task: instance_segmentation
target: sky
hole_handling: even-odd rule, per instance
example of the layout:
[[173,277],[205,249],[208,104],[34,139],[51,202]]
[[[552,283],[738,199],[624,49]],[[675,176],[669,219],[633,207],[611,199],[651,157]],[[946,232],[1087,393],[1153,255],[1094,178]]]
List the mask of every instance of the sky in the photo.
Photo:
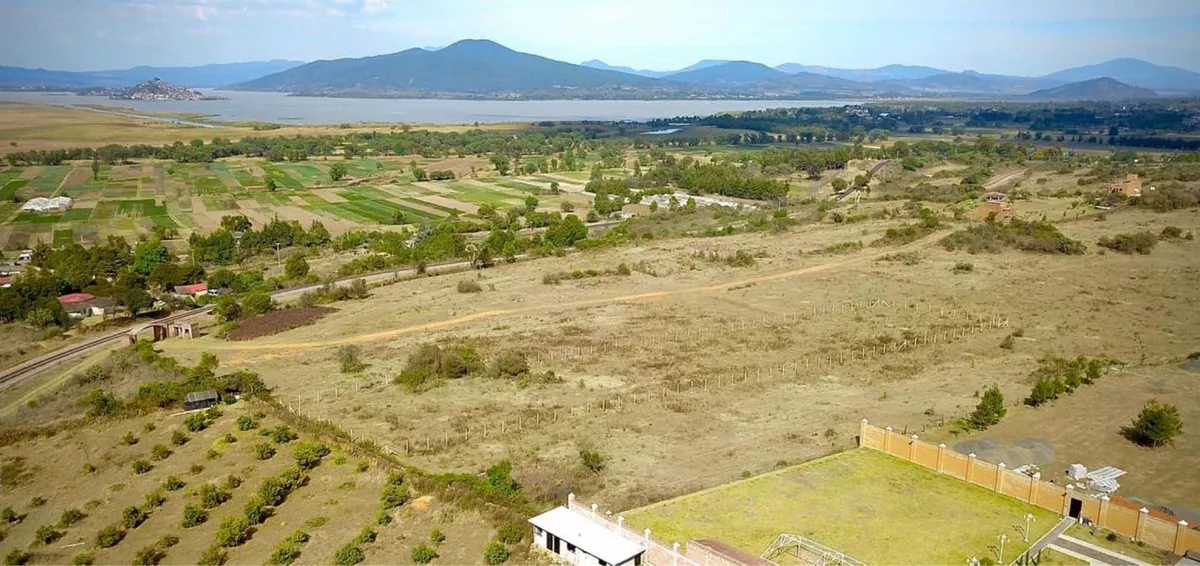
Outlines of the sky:
[[443,46],[465,38],[490,39],[514,49],[574,63],[596,58],[611,64],[658,70],[678,69],[702,59],[752,60],[774,66],[785,62],[852,68],[870,68],[894,63],[927,65],[945,69],[1032,76],[1120,57],[1133,57],[1200,71],[1200,0],[739,0],[263,0],[0,0],[0,17],[9,24],[0,36],[0,65],[71,70],[121,69],[140,65],[175,66],[271,59],[313,60],[385,54],[413,47]]

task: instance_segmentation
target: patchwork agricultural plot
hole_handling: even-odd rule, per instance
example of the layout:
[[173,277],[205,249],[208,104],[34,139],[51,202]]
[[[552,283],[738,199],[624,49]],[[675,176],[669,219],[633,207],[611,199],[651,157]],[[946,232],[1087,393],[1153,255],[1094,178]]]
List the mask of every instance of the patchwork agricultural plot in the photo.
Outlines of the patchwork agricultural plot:
[[[161,229],[174,230],[182,237],[215,229],[224,215],[243,215],[260,225],[274,217],[308,224],[320,220],[334,236],[350,229],[400,225],[414,227],[436,223],[452,215],[475,220],[480,206],[524,208],[527,196],[539,198],[539,210],[556,211],[567,201],[582,218],[590,209],[591,199],[580,194],[584,185],[570,177],[465,178],[448,181],[415,181],[410,170],[412,164],[458,170],[474,159],[442,160],[396,158],[385,160],[363,159],[290,163],[273,163],[262,160],[231,160],[202,165],[167,163],[103,166],[94,177],[89,164],[5,168],[0,174],[0,245],[5,249],[24,249],[39,241],[59,245],[71,242],[90,244],[113,233],[130,239]],[[37,197],[68,196],[76,201],[67,213],[37,214],[20,212],[17,202]],[[336,182],[330,178],[330,168],[334,163],[346,168],[346,177]],[[561,183],[563,194],[550,194],[551,182]]]

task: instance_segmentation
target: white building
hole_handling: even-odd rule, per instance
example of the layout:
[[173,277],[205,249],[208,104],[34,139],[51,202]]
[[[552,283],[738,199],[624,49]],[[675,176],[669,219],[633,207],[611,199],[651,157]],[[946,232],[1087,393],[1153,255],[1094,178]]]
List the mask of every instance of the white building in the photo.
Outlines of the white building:
[[26,202],[22,207],[22,210],[37,213],[58,213],[65,212],[71,208],[73,202],[70,197],[56,197],[47,199],[43,197],[35,197]]
[[533,518],[529,521],[534,527],[534,545],[552,554],[560,562],[580,566],[640,566],[645,549],[638,543],[570,509],[561,506]]

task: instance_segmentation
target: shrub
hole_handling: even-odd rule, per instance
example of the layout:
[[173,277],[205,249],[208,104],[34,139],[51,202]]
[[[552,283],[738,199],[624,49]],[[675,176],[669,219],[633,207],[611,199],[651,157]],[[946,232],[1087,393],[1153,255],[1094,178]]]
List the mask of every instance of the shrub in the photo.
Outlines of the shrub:
[[1001,349],[1012,350],[1015,345],[1015,340],[1013,335],[1009,333],[1002,341],[999,346]]
[[460,280],[457,285],[457,291],[460,293],[477,293],[482,291],[481,286],[477,282],[469,280]]
[[137,444],[139,440],[138,438],[134,436],[132,432],[127,432],[122,439],[122,441],[124,444],[132,446]]
[[492,377],[497,378],[515,379],[527,375],[530,370],[525,353],[516,351],[508,351],[503,353],[494,360],[490,372]]
[[34,508],[43,506],[46,502],[46,498],[39,496],[34,496],[30,501],[30,507],[34,507]]
[[97,534],[95,538],[95,543],[98,548],[110,548],[117,545],[124,539],[126,532],[120,525],[109,525],[101,529]]
[[10,565],[19,566],[27,564],[31,558],[29,553],[19,548],[12,548],[4,557],[4,565]]
[[0,510],[0,522],[8,524],[16,524],[21,522],[24,518],[23,516],[16,513],[12,506],[7,506],[2,510]]
[[145,506],[152,509],[155,508],[160,507],[165,503],[166,499],[165,495],[159,490],[155,490],[146,494],[145,499]]
[[1159,235],[1159,239],[1165,240],[1178,239],[1183,237],[1183,230],[1176,226],[1168,226],[1163,228]]
[[200,432],[207,428],[209,424],[209,420],[205,413],[193,413],[185,419],[184,423],[187,429],[191,432]]
[[147,473],[153,469],[153,466],[146,460],[139,459],[135,460],[131,463],[131,467],[134,473],[139,475]]
[[1118,252],[1128,254],[1137,253],[1143,255],[1150,254],[1157,242],[1157,238],[1150,232],[1144,231],[1139,233],[1129,234],[1118,234],[1111,237],[1105,235],[1098,240],[1098,245]]
[[485,547],[484,554],[485,562],[490,565],[495,566],[506,562],[509,557],[509,551],[503,544],[497,541],[492,541]]
[[232,516],[222,520],[216,535],[216,544],[226,548],[239,546],[248,540],[252,533],[251,527],[248,521],[244,517]]
[[213,484],[205,484],[200,488],[199,495],[203,509],[212,509],[219,506],[231,498],[229,491],[223,489]]
[[358,545],[365,545],[374,542],[377,537],[377,532],[370,526],[366,526],[360,531],[359,535],[355,538],[354,543]]
[[429,537],[431,542],[436,545],[441,545],[446,539],[445,533],[437,528],[432,529]]
[[186,434],[178,430],[173,430],[171,437],[171,443],[176,446],[182,446],[188,442],[189,438]]
[[1124,437],[1131,441],[1143,446],[1156,447],[1172,444],[1174,439],[1183,433],[1183,424],[1176,406],[1168,404],[1160,404],[1157,399],[1150,399],[1130,425],[1122,428],[1121,432]]
[[135,506],[129,506],[124,509],[122,513],[122,524],[125,529],[136,529],[148,518],[147,514],[139,508]]
[[585,468],[593,473],[599,474],[605,467],[605,457],[597,450],[588,446],[584,446],[579,449],[579,454],[581,462]]
[[256,445],[255,448],[256,457],[260,460],[267,460],[273,457],[276,452],[274,447],[271,444],[263,442]]
[[163,488],[168,491],[176,491],[186,486],[185,482],[176,476],[170,474],[164,481]]
[[42,525],[35,531],[35,541],[44,545],[50,544],[61,538],[65,533],[62,531],[56,529],[54,525]]
[[1036,378],[1035,384],[1031,391],[1030,395],[1025,399],[1025,404],[1036,407],[1058,398],[1065,391],[1065,387],[1060,379],[1053,377],[1043,375]]
[[139,549],[135,555],[132,563],[136,566],[150,566],[159,564],[166,555],[166,552],[156,544],[152,544]]
[[355,345],[347,345],[337,348],[337,357],[340,367],[342,373],[355,373],[363,370],[366,366],[361,360],[361,349]]
[[242,485],[243,481],[240,477],[230,474],[225,479],[224,483],[224,487],[228,490],[232,490],[238,488]]
[[94,555],[90,552],[84,551],[78,553],[73,556],[71,563],[74,566],[89,566],[93,564],[95,560]]
[[151,455],[151,459],[161,461],[172,455],[172,450],[163,444],[157,444],[152,448]]
[[953,273],[968,273],[974,271],[974,267],[973,263],[967,262],[956,262],[952,269]]
[[247,415],[243,415],[238,417],[236,424],[238,430],[243,431],[248,431],[257,427],[257,421],[251,416]]
[[352,566],[360,563],[364,561],[365,557],[361,549],[353,544],[349,543],[338,549],[333,560],[339,566]]
[[218,566],[225,563],[226,555],[223,549],[218,546],[214,545],[205,549],[198,558],[197,563],[200,566]]
[[377,514],[376,524],[380,526],[386,526],[391,524],[393,520],[390,514],[387,510],[382,510]]
[[990,252],[997,253],[1003,246],[1025,251],[1046,253],[1076,255],[1084,253],[1086,247],[1081,243],[1066,237],[1052,224],[1040,221],[1024,221],[1017,218],[1006,224],[1002,224],[990,222],[978,224],[951,234],[940,241],[944,248],[951,251],[962,249],[970,253]]
[[266,505],[273,506],[278,506],[286,499],[289,494],[304,483],[307,478],[299,468],[294,468],[283,473],[279,476],[268,478],[261,485],[257,493]]
[[985,389],[982,399],[970,416],[969,420],[971,425],[978,430],[984,430],[988,427],[999,423],[1006,413],[1003,395],[996,384]]
[[58,526],[62,528],[67,528],[77,523],[85,518],[87,515],[77,508],[65,509],[61,514],[59,522],[58,521]]
[[292,431],[286,425],[281,425],[272,429],[264,430],[262,434],[269,437],[275,442],[281,444],[288,443],[298,438],[298,435]]
[[95,418],[109,416],[116,414],[121,408],[122,404],[113,394],[100,390],[94,390],[86,396],[77,401],[79,405],[86,407],[86,416]]
[[525,531],[521,525],[514,523],[506,523],[499,528],[497,536],[497,540],[508,545],[515,545],[520,543],[524,539]]
[[183,519],[181,524],[183,528],[190,528],[205,523],[208,518],[207,511],[189,504],[184,507],[183,514]]
[[303,470],[308,470],[316,467],[320,463],[321,459],[330,453],[330,449],[323,444],[303,442],[297,445],[294,449],[294,456],[299,467]]
[[411,552],[411,558],[414,563],[419,564],[427,564],[437,557],[437,553],[431,548],[423,543],[413,548]]
[[272,510],[264,501],[261,496],[255,495],[247,502],[244,508],[244,514],[248,522],[252,525],[258,525],[263,523],[271,515]]

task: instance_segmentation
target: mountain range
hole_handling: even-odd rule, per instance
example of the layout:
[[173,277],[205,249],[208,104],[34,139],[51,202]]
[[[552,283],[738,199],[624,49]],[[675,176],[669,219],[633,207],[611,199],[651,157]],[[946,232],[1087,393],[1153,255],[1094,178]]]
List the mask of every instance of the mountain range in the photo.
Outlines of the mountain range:
[[908,97],[1009,98],[1033,96],[1054,99],[1064,96],[1076,99],[1123,100],[1169,95],[1200,93],[1200,73],[1134,59],[1118,59],[1104,63],[1069,69],[1036,78],[982,73],[973,71],[953,72],[926,66],[890,65],[873,69],[845,69],[789,63],[773,67],[750,61],[705,60],[675,71],[654,71],[612,66],[595,59],[578,65],[513,50],[488,40],[463,40],[441,48],[416,48],[384,55],[298,63],[294,61],[273,61],[172,68],[140,67],[126,70],[81,73],[0,67],[0,88],[115,86],[132,84],[155,77],[189,87],[221,87],[234,90],[271,91],[320,96],[523,99],[611,98],[616,99],[745,98],[774,99]]
[[270,60],[208,65],[188,67],[156,67],[142,66],[120,70],[73,72],[0,66],[0,88],[54,88],[128,87],[158,78],[162,81],[194,88],[214,88],[246,81],[300,66],[304,62],[283,60]]

